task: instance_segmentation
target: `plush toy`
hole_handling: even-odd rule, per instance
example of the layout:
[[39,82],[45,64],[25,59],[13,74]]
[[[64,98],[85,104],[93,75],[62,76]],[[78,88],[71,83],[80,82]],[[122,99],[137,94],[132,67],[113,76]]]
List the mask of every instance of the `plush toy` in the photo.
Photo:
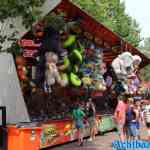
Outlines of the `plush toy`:
[[46,63],[45,80],[45,84],[46,84],[48,88],[48,92],[51,93],[51,86],[56,83],[56,82],[61,84],[61,80],[60,75],[59,73],[56,65],[58,61],[58,57],[55,53],[51,52],[47,52],[45,55]]
[[137,75],[133,73],[132,76],[131,74],[129,79],[128,77],[128,85],[129,93],[132,94],[136,93],[137,92],[140,85],[140,81],[137,76]]
[[28,77],[27,79],[27,70],[25,66],[25,60],[23,56],[17,56],[16,59],[17,70],[18,76],[21,81],[27,81]]
[[122,79],[126,78],[126,77],[128,73],[127,68],[128,68],[132,66],[133,59],[131,53],[127,52],[124,52],[124,53],[120,55],[116,58],[113,60],[112,65],[113,68],[117,76],[117,78],[122,80]]
[[127,76],[134,72],[135,68],[137,68],[137,66],[141,63],[141,59],[140,57],[136,55],[134,56],[129,52],[125,52],[123,53],[113,60],[112,65],[113,68],[118,78],[118,79],[122,80],[127,78]]
[[68,54],[64,57],[63,62],[64,63],[59,66],[59,69],[61,73],[63,82],[60,82],[64,85],[62,86],[66,86],[70,83],[72,85],[77,87],[81,85],[82,82],[81,81],[78,75],[79,67],[80,63],[81,65],[83,61],[82,52],[83,54],[83,48],[79,43],[77,46],[76,42],[77,44],[76,36],[74,35],[68,35],[64,41],[63,46],[68,52]]

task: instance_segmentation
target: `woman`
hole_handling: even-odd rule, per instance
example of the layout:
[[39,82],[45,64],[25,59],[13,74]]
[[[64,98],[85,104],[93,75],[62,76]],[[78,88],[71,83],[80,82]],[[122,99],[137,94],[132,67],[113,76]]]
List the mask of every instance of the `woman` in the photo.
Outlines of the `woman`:
[[77,103],[74,108],[73,111],[73,120],[74,118],[76,128],[78,132],[78,145],[81,146],[83,145],[83,132],[84,124],[83,119],[85,115],[85,114],[80,107],[81,106]]
[[96,130],[96,111],[94,103],[93,103],[91,98],[89,98],[87,104],[87,115],[90,128],[90,137],[89,141],[91,141],[95,140]]
[[127,102],[127,98],[123,96],[119,96],[121,97],[118,97],[118,103],[114,113],[114,117],[117,127],[119,135],[121,141],[124,141],[125,139],[125,135],[124,130],[126,115]]

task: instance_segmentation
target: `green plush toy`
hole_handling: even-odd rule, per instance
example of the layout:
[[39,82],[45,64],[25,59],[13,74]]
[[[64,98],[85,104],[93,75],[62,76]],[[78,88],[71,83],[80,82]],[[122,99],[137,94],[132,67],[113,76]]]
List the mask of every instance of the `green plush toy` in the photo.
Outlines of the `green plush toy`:
[[73,45],[76,41],[76,36],[74,35],[69,35],[66,41],[64,42],[63,47],[66,48],[67,48]]
[[74,49],[71,54],[71,59],[73,59],[73,61],[77,62],[75,63],[80,63],[80,65],[83,61],[83,58],[80,52],[76,49]]
[[80,86],[81,85],[81,81],[77,75],[73,73],[71,73],[70,76],[70,80],[72,84],[72,85],[76,86]]
[[[62,77],[64,80],[65,81],[69,80],[71,85],[76,86],[80,86],[82,82],[78,76],[79,67],[80,63],[81,65],[83,61],[82,53],[83,54],[84,49],[82,45],[78,43],[77,44],[76,36],[74,35],[69,35],[67,39],[63,44],[63,47],[68,50],[69,53],[67,57],[64,58],[64,62],[62,66],[60,67],[62,72],[63,73],[65,73],[65,75],[63,74]],[[66,75],[67,73],[67,77]],[[67,83],[66,81],[65,83]]]

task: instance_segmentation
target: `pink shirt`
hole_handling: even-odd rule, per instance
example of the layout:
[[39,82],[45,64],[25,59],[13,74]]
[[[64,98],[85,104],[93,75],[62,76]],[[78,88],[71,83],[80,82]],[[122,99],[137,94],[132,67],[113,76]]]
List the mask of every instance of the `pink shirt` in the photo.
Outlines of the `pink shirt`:
[[121,124],[125,124],[125,119],[126,113],[127,103],[126,105],[123,101],[119,100],[117,106],[115,110],[114,117],[117,123]]

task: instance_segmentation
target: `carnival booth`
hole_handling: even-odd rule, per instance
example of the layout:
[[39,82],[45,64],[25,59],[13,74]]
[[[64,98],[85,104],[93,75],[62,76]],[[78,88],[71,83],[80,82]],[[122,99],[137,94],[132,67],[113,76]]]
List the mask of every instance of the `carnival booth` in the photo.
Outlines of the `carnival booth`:
[[[15,57],[16,68],[25,103],[25,104],[29,118],[24,121],[24,123],[16,123],[16,125],[8,125],[8,150],[21,150],[29,148],[35,150],[41,149],[71,141],[76,140],[77,133],[71,118],[71,112],[74,103],[78,100],[83,106],[88,97],[92,97],[96,105],[97,115],[98,132],[104,133],[103,132],[111,130],[115,128],[115,124],[113,123],[112,114],[117,102],[116,97],[123,92],[130,94],[134,94],[138,92],[140,81],[138,74],[139,69],[150,62],[148,58],[147,58],[136,49],[101,24],[96,21],[76,6],[67,0],[63,0],[59,5],[44,18],[32,27],[31,31],[28,32],[17,42],[21,48],[21,53]],[[89,129],[88,124],[85,127],[85,137],[89,136]]]

